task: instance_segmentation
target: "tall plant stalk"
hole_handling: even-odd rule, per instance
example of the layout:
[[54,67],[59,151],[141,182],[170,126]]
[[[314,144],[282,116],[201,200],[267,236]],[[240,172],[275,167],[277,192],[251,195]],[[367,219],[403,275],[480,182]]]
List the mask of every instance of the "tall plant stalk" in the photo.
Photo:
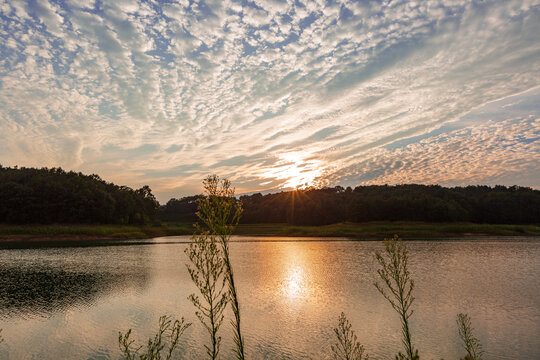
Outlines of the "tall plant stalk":
[[233,269],[230,260],[230,255],[229,246],[230,238],[239,221],[242,214],[242,209],[241,205],[234,196],[234,191],[229,180],[225,179],[220,180],[217,175],[210,175],[203,182],[205,192],[205,196],[200,198],[197,215],[202,222],[209,230],[209,234],[217,237],[220,244],[223,257],[225,271],[224,273],[230,297],[230,302],[234,317],[232,324],[234,331],[235,353],[238,360],[245,360],[244,341],[241,332],[241,322],[239,302],[234,279]]
[[131,339],[131,334],[132,330],[130,329],[123,335],[120,331],[118,336],[119,347],[122,354],[122,358],[126,360],[171,360],[174,351],[178,345],[179,339],[184,332],[192,324],[185,322],[184,317],[180,320],[173,320],[168,316],[161,316],[159,320],[159,329],[153,338],[149,338],[143,353],[139,353],[144,347],[135,345],[135,340]]
[[413,360],[419,358],[418,351],[414,349],[411,338],[409,323],[410,318],[414,312],[411,307],[415,299],[413,295],[414,283],[410,275],[408,267],[408,251],[402,240],[396,234],[393,239],[385,239],[384,243],[385,247],[385,254],[376,253],[376,257],[381,267],[377,271],[382,281],[382,285],[376,281],[374,284],[379,291],[389,302],[400,317],[402,328],[402,340],[405,350],[405,354],[400,352],[395,358]]
[[457,315],[458,332],[460,337],[463,342],[463,348],[467,351],[467,355],[463,360],[482,360],[483,354],[484,352],[482,348],[481,344],[478,339],[474,337],[470,317],[466,314],[461,313]]
[[210,336],[211,346],[204,345],[208,355],[213,360],[217,359],[219,353],[221,338],[218,334],[219,329],[223,321],[224,317],[223,313],[229,298],[228,292],[225,288],[224,265],[222,254],[218,246],[215,236],[208,235],[207,232],[192,236],[192,241],[189,246],[185,251],[192,264],[186,264],[187,268],[192,280],[198,288],[201,296],[192,294],[188,297],[197,309],[195,313],[197,317],[207,330]]
[[352,326],[343,312],[342,312],[338,320],[338,327],[334,329],[337,340],[335,344],[331,346],[333,360],[369,360],[368,354],[364,356],[364,348],[358,341],[355,331],[351,329]]

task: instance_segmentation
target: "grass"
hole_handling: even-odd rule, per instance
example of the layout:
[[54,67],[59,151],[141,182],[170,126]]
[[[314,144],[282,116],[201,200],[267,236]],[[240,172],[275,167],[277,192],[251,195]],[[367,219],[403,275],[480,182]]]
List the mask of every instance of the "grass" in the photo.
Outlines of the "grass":
[[53,224],[51,225],[0,225],[0,239],[16,240],[49,239],[74,238],[85,239],[124,239],[145,238],[172,235],[187,235],[193,233],[192,224],[165,224],[157,226],[112,225],[103,225]]
[[[235,231],[236,235],[301,236],[334,237],[377,238],[392,237],[396,232],[407,238],[430,238],[475,235],[510,236],[540,236],[540,227],[533,225],[477,224],[471,223],[435,223],[413,222],[368,222],[366,223],[343,223],[321,226],[293,226],[285,224],[240,224]],[[59,224],[47,225],[0,225],[0,239],[19,240],[26,240],[38,239],[42,240],[70,238],[91,240],[96,239],[131,239],[178,235],[192,235],[194,231],[192,224],[186,223],[163,223],[159,225],[146,226],[124,225],[63,225]]]
[[244,235],[265,235],[288,236],[320,236],[325,237],[336,236],[340,237],[375,238],[391,237],[398,233],[405,237],[412,238],[449,237],[453,236],[476,235],[525,236],[540,236],[540,227],[533,225],[478,224],[470,223],[436,223],[414,222],[369,222],[365,223],[343,223],[321,226],[292,226],[285,224],[240,224],[235,234]]

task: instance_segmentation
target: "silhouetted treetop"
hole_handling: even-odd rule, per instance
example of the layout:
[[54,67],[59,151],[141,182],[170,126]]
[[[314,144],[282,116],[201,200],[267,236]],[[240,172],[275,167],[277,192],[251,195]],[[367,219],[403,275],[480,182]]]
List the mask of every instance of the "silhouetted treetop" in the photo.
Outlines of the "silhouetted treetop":
[[[244,211],[241,223],[285,223],[297,225],[323,225],[341,222],[398,221],[452,222],[461,221],[480,223],[521,224],[540,224],[540,191],[526,187],[497,185],[493,187],[483,185],[449,188],[436,185],[373,185],[342,188],[342,186],[264,194],[259,193],[240,196]],[[142,224],[154,221],[157,217],[164,221],[195,222],[199,195],[170,200],[160,208],[148,185],[136,190],[106,182],[96,174],[86,175],[57,168],[46,169],[4,167],[0,166],[0,223],[107,223]]]
[[87,175],[71,171],[67,172],[59,168],[32,168],[4,167],[0,166],[0,223],[103,223],[144,224],[155,220],[159,205],[148,186],[135,190],[125,186],[120,186],[103,181],[97,174]]
[[[513,186],[509,187],[501,186],[472,186],[448,188],[436,185],[419,185],[412,184],[395,186],[381,185],[359,186],[355,188],[337,186],[332,188],[312,189],[282,192],[264,195],[259,193],[240,197],[244,211],[241,223],[286,223],[298,225],[325,225],[339,222],[398,221],[453,222],[461,221],[483,223],[527,224],[540,223],[540,191],[525,187]],[[187,197],[179,200],[173,199],[162,208],[162,215],[167,214],[166,220],[193,219],[196,206],[196,197]]]

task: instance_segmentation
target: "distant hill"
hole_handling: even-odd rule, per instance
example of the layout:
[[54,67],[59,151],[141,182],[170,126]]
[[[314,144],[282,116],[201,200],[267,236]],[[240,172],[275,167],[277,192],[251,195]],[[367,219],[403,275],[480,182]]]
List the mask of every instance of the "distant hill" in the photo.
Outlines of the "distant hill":
[[[324,225],[342,222],[391,221],[462,222],[501,224],[540,224],[540,191],[525,187],[513,186],[509,187],[501,186],[474,186],[447,188],[435,185],[409,185],[359,186],[353,189],[340,187],[291,191],[263,195],[259,193],[240,197],[244,210],[241,223],[287,223],[293,225]],[[192,196],[180,199],[172,199],[160,209],[160,218],[170,221],[195,221],[196,197]]]
[[16,168],[4,167],[0,166],[0,223],[38,224],[59,223],[97,223],[144,224],[155,221],[159,205],[148,186],[135,190],[125,186],[120,186],[106,182],[97,175],[86,175],[74,172],[67,172],[59,168]]

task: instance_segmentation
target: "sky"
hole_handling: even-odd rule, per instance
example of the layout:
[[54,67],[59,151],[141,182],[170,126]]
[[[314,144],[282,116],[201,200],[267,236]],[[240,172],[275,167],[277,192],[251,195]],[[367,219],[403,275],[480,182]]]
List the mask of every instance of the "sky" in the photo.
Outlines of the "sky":
[[0,0],[0,163],[4,166],[53,167],[98,174],[107,181],[136,188],[148,184],[161,202],[201,192],[201,179],[214,173],[231,180],[238,193],[281,190],[309,186],[418,183],[451,186],[474,184],[522,185],[540,189],[540,0],[311,1],[301,0],[208,1],[108,0]]

